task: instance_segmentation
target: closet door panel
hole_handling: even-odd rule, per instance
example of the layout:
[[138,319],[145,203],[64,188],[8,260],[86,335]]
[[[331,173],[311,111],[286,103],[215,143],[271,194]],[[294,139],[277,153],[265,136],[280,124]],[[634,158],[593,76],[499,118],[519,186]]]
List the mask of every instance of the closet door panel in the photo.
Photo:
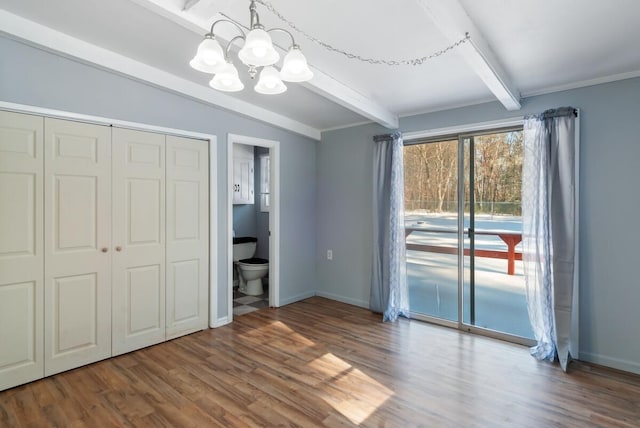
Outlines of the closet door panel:
[[43,181],[43,117],[0,111],[0,390],[8,388],[40,378],[44,376],[43,339],[43,285],[44,269],[42,215]]
[[109,250],[111,246],[111,131],[109,127],[47,118],[45,122],[45,185],[44,200],[45,254],[45,375],[53,374],[109,357],[111,353],[111,259]]
[[0,235],[2,239],[0,243],[0,257],[5,260],[12,258],[17,259],[25,257],[29,258],[35,256],[35,234],[36,202],[36,186],[41,189],[41,184],[36,182],[38,174],[31,171],[16,171],[17,168],[10,168],[14,171],[5,170],[0,171],[0,205],[2,209],[2,216],[0,216]]
[[96,273],[88,273],[55,278],[52,283],[53,289],[53,310],[52,317],[57,326],[54,330],[54,336],[52,341],[55,347],[55,354],[59,355],[85,348],[90,348],[98,344],[98,334],[99,314],[97,310],[98,304],[98,281]]
[[165,195],[165,135],[114,128],[112,152],[113,172],[113,276],[113,354],[116,355],[165,341]]
[[208,306],[209,274],[208,269],[209,221],[209,189],[208,142],[171,136],[167,136],[167,166],[166,170],[167,186],[167,337],[172,338],[206,328],[208,320]]
[[87,175],[76,176],[72,175],[56,174],[52,184],[53,197],[52,202],[52,214],[56,223],[52,231],[55,246],[54,250],[58,253],[72,252],[97,249],[98,211],[98,177]]

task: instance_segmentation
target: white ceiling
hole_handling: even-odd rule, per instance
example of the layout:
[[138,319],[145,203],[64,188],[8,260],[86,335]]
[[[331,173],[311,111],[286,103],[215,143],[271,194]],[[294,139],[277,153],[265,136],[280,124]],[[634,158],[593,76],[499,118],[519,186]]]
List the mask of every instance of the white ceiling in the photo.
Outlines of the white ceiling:
[[[0,28],[14,37],[93,62],[128,73],[122,61],[97,61],[82,54],[83,49],[69,50],[69,42],[77,39],[152,67],[172,78],[161,80],[190,95],[316,138],[321,130],[336,128],[372,120],[393,128],[400,116],[501,99],[508,109],[517,109],[517,98],[523,96],[640,75],[640,24],[640,1],[636,0],[372,0],[270,0],[275,8],[304,31],[338,48],[367,57],[398,59],[421,57],[442,49],[469,32],[472,41],[421,65],[389,67],[352,60],[323,48],[288,27],[262,5],[258,4],[261,21],[267,28],[282,27],[291,30],[317,75],[310,83],[301,84],[289,83],[287,93],[276,96],[260,95],[251,90],[252,84],[242,66],[238,67],[246,87],[240,94],[221,94],[208,87],[209,76],[193,70],[187,65],[208,26],[223,14],[247,27],[249,19],[247,0],[0,0],[5,13],[0,15]],[[21,18],[67,35],[69,39],[41,36],[42,26],[27,31]],[[233,27],[216,26],[216,34],[227,39],[234,35]],[[274,43],[286,48],[289,40],[275,33]],[[194,5],[184,12],[185,1]]]

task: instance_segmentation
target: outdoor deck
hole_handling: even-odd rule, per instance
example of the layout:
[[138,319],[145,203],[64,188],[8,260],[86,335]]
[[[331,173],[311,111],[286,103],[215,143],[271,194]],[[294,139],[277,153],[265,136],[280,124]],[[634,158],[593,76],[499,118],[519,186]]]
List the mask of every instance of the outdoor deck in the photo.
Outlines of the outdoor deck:
[[[533,333],[529,324],[526,304],[525,287],[521,258],[518,245],[512,243],[513,274],[509,274],[509,245],[500,235],[518,236],[521,232],[521,221],[519,217],[503,216],[476,216],[476,229],[486,233],[476,233],[475,284],[475,325],[533,339]],[[455,215],[415,214],[406,215],[406,228],[412,232],[407,237],[407,269],[411,312],[457,321],[458,311],[457,295],[458,291],[457,246],[457,219]],[[468,275],[465,279],[464,321],[469,323],[469,280]],[[469,257],[464,258],[468,268]]]

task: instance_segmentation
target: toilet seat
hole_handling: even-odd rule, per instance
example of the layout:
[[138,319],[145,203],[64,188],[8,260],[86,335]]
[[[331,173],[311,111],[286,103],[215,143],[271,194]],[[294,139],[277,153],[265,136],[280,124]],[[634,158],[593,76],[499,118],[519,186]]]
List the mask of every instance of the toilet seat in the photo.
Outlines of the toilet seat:
[[267,259],[252,257],[254,258],[251,258],[239,260],[239,263],[251,264],[256,265],[264,264],[268,264],[268,260]]

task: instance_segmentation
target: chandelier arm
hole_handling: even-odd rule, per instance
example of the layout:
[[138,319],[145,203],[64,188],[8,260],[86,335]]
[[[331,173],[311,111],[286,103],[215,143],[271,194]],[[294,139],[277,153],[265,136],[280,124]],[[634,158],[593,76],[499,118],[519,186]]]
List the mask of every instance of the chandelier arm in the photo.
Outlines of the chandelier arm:
[[230,23],[238,29],[242,35],[242,37],[246,37],[246,35],[244,31],[240,25],[233,21],[229,19],[221,19],[216,21],[211,25],[209,33],[204,36],[208,36],[215,37],[214,31],[214,27],[219,23],[224,22]]
[[294,37],[292,34],[292,33],[285,29],[281,28],[274,28],[267,30],[267,33],[276,32],[281,32],[286,34],[290,37],[291,41],[291,46],[289,47],[298,47],[298,46],[295,41]]
[[225,60],[229,61],[229,53],[232,45],[235,41],[239,39],[246,40],[246,38],[243,34],[243,36],[236,36],[231,39],[226,46],[224,54],[225,54]]

